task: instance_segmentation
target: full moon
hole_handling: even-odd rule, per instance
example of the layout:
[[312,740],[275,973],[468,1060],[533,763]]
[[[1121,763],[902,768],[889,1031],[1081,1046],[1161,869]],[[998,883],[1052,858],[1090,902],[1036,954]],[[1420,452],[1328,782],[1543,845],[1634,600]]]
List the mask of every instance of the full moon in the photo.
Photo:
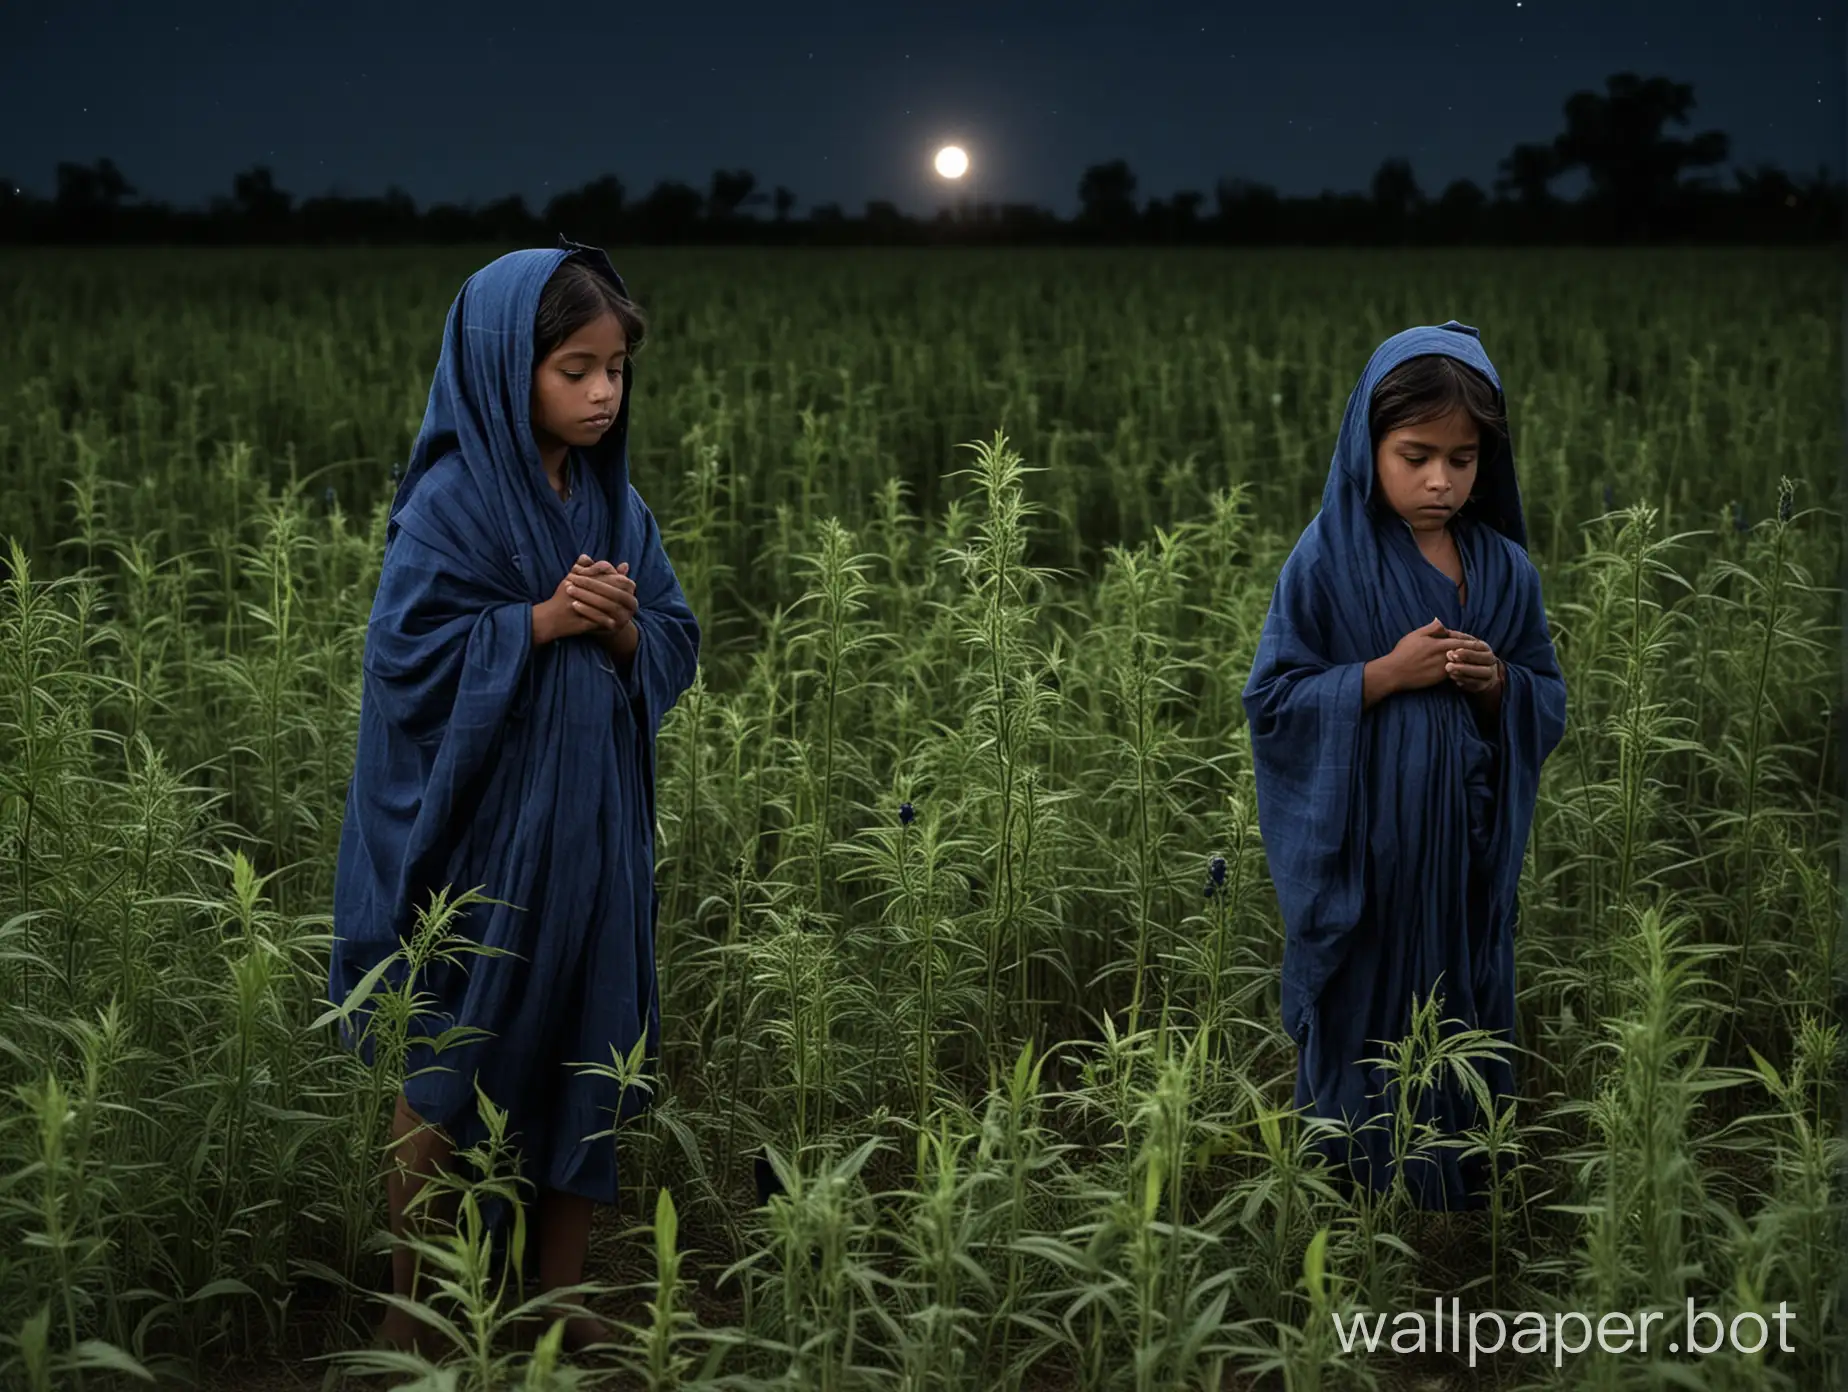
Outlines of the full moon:
[[955,179],[962,177],[967,170],[969,162],[964,150],[956,146],[946,146],[938,151],[935,157],[935,171],[944,178]]

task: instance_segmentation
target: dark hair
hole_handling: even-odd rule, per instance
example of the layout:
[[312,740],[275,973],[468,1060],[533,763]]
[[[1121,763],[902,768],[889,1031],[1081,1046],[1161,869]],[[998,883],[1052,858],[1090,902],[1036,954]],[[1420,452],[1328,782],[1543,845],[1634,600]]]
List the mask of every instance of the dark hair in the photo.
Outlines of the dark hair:
[[1381,440],[1395,430],[1439,419],[1459,409],[1465,412],[1479,429],[1483,455],[1489,455],[1506,433],[1506,421],[1493,384],[1479,372],[1449,355],[1435,354],[1412,358],[1389,372],[1374,390],[1369,405],[1370,440],[1376,450]]
[[647,323],[638,307],[621,293],[612,282],[580,258],[572,257],[563,261],[546,284],[535,315],[533,360],[535,367],[580,329],[609,312],[616,316],[624,331],[627,350],[631,355],[644,344]]

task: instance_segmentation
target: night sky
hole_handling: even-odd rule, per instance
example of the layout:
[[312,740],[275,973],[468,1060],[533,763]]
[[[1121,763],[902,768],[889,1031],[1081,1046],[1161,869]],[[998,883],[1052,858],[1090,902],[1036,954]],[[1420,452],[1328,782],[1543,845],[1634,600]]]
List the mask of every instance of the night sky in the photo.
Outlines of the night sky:
[[1844,0],[1294,0],[1280,4],[963,0],[924,4],[877,0],[561,5],[449,0],[427,4],[200,0],[189,4],[0,0],[0,176],[49,196],[57,162],[113,157],[140,194],[186,205],[228,192],[233,173],[261,162],[291,194],[377,194],[396,183],[421,204],[525,195],[536,211],[553,194],[611,172],[638,198],[663,177],[705,186],[714,167],[743,167],[796,192],[798,207],[886,198],[919,213],[949,200],[928,166],[939,144],[965,145],[980,200],[1035,202],[1069,215],[1085,165],[1120,156],[1138,173],[1140,198],[1213,187],[1222,174],[1271,183],[1287,194],[1363,189],[1382,158],[1405,156],[1428,194],[1463,176],[1492,187],[1498,160],[1515,142],[1551,140],[1567,95],[1626,69],[1694,84],[1693,129],[1728,131],[1734,164],[1773,162],[1802,175],[1844,165]]

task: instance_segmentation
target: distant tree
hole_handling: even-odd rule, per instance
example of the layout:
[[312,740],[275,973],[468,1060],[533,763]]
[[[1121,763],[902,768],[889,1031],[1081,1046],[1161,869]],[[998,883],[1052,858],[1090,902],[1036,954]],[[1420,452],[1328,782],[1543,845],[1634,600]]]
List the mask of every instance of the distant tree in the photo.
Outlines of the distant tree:
[[1457,179],[1448,184],[1440,196],[1437,206],[1448,215],[1476,216],[1486,204],[1487,196],[1483,189],[1472,180]]
[[890,200],[870,200],[864,206],[863,225],[870,239],[883,244],[905,243],[916,239],[916,224]]
[[627,210],[627,190],[621,180],[613,174],[606,174],[579,187],[554,196],[547,203],[543,211],[543,221],[550,232],[579,240],[614,237],[623,226]]
[[431,205],[420,217],[419,240],[446,245],[463,244],[497,239],[487,232],[477,211],[469,206],[446,203]]
[[656,242],[671,243],[690,239],[697,226],[706,200],[697,189],[682,181],[660,181],[635,210],[635,219],[644,238]]
[[1263,242],[1275,237],[1279,224],[1281,201],[1274,187],[1238,177],[1223,177],[1217,181],[1215,190],[1216,220],[1223,238],[1238,242]]
[[1423,197],[1410,163],[1401,157],[1384,160],[1375,173],[1370,186],[1370,195],[1375,205],[1382,211],[1399,218],[1407,217]]
[[1061,230],[1062,222],[1052,210],[1033,204],[1002,204],[996,211],[996,233],[1004,240],[1018,242],[1044,242],[1053,240]]
[[57,201],[60,206],[93,207],[113,210],[137,193],[111,158],[99,158],[91,167],[61,162],[57,167]]
[[280,237],[288,228],[293,206],[293,196],[275,187],[273,172],[266,166],[256,166],[233,177],[233,197],[236,216],[247,233],[264,240]]
[[1811,229],[1809,235],[1829,235],[1831,227],[1839,232],[1841,224],[1841,187],[1822,174],[1803,184],[1782,169],[1762,164],[1751,170],[1734,168],[1734,181],[1728,231],[1780,238]]
[[725,221],[735,216],[742,207],[762,204],[766,197],[756,190],[757,177],[748,170],[716,170],[711,177],[707,202],[708,216],[715,221]]
[[1801,200],[1797,183],[1787,172],[1772,166],[1761,164],[1751,171],[1735,167],[1734,177],[1739,196],[1750,205],[1760,209],[1795,208]]
[[1257,200],[1277,197],[1274,187],[1243,178],[1227,176],[1218,180],[1215,187],[1215,200],[1220,216]]
[[120,206],[136,192],[111,158],[100,158],[92,166],[63,161],[57,165],[54,207],[58,225],[65,236],[83,240],[92,240],[108,236],[119,224]]
[[1472,180],[1460,179],[1449,183],[1430,210],[1433,239],[1440,242],[1453,243],[1474,241],[1481,231],[1488,195]]
[[0,239],[11,242],[24,240],[30,236],[33,202],[11,177],[0,175]]
[[[1786,207],[1799,211],[1800,217],[1793,230],[1807,239],[1839,244],[1848,228],[1848,183],[1831,175],[1826,167],[1820,167],[1816,173],[1799,185],[1796,191],[1796,203],[1791,204],[1786,196]],[[1791,228],[1792,224],[1785,222],[1782,227]]]
[[1205,196],[1196,190],[1180,190],[1166,200],[1150,199],[1144,213],[1144,220],[1151,234],[1162,241],[1190,241],[1198,239],[1200,230],[1199,212]]
[[1407,233],[1412,216],[1424,199],[1409,162],[1399,157],[1384,160],[1375,173],[1370,186],[1370,195],[1373,206],[1376,234],[1385,240],[1396,242],[1403,240]]
[[1554,146],[1547,144],[1521,143],[1499,162],[1500,177],[1495,185],[1498,194],[1513,197],[1531,211],[1552,201],[1551,183],[1563,171],[1560,157]]
[[[1035,205],[962,205],[920,222],[880,199],[851,220],[833,203],[818,206],[797,223],[794,192],[780,186],[766,196],[749,170],[717,170],[705,188],[664,180],[637,204],[612,174],[551,198],[540,220],[515,196],[478,207],[444,203],[421,211],[401,188],[373,198],[330,194],[298,201],[279,189],[266,165],[246,169],[206,208],[177,209],[139,197],[112,160],[59,164],[52,198],[36,198],[0,179],[0,240],[72,242],[265,239],[325,243],[494,242],[509,245],[549,242],[555,232],[587,240],[809,240],[833,246],[855,241],[1054,244],[1077,235],[1117,242],[1217,240],[1244,244],[1357,245],[1388,239],[1452,244],[1487,241],[1543,243],[1609,239],[1838,243],[1848,228],[1848,184],[1825,168],[1810,178],[1763,166],[1718,179],[1730,145],[1722,132],[1668,133],[1670,124],[1687,125],[1694,94],[1687,84],[1618,73],[1601,93],[1577,92],[1564,104],[1565,128],[1552,142],[1518,144],[1499,164],[1494,203],[1470,180],[1453,181],[1435,200],[1423,195],[1406,160],[1386,160],[1363,190],[1284,198],[1273,188],[1235,177],[1218,180],[1210,222],[1195,190],[1139,200],[1136,178],[1123,158],[1089,166],[1078,183],[1081,213],[1071,222]],[[1555,194],[1555,180],[1582,171],[1590,192],[1570,202]],[[743,209],[766,202],[774,209],[774,222],[738,216]]]
[[1691,85],[1659,77],[1644,79],[1627,72],[1608,77],[1604,94],[1581,90],[1565,102],[1566,130],[1556,137],[1554,148],[1562,168],[1583,168],[1591,184],[1591,199],[1606,215],[1609,230],[1623,240],[1647,239],[1664,231],[1667,223],[1687,202],[1683,180],[1689,172],[1721,165],[1728,157],[1729,139],[1722,131],[1708,130],[1687,139],[1664,136],[1665,125],[1686,125],[1695,102]]
[[1110,234],[1120,235],[1134,226],[1137,214],[1135,194],[1138,181],[1125,160],[1117,159],[1088,167],[1080,180],[1078,191],[1081,208],[1080,221],[1093,229]]
[[1174,194],[1170,201],[1173,220],[1178,230],[1190,231],[1198,226],[1200,210],[1204,202],[1204,194],[1197,190],[1185,189]]
[[532,241],[544,232],[528,209],[523,198],[516,195],[496,200],[480,209],[475,219],[483,239],[499,243],[516,243]]
[[56,168],[56,189],[54,203],[61,213],[93,212],[116,207],[135,192],[112,160],[104,158],[91,165],[83,165],[72,162],[60,162]]
[[373,235],[376,239],[391,242],[414,241],[418,233],[419,215],[415,202],[405,190],[394,184],[388,186],[382,198],[369,205],[376,209],[377,221]]

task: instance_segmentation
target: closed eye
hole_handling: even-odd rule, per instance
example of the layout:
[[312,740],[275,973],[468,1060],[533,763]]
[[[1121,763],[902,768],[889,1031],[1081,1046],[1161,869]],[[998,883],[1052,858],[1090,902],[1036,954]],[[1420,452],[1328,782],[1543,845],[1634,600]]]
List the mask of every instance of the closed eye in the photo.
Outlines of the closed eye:
[[[570,380],[577,381],[586,375],[585,370],[573,370],[560,368],[561,373]],[[608,369],[614,377],[618,378],[622,376],[624,365],[620,362]]]

